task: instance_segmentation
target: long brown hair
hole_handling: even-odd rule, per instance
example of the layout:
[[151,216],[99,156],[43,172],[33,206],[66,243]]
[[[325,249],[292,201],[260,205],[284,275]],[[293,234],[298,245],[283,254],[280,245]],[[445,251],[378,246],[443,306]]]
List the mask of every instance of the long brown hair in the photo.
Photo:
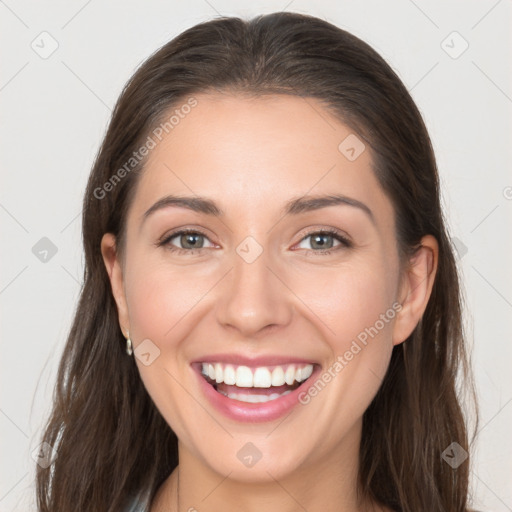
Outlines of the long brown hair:
[[177,437],[161,416],[144,387],[133,359],[126,356],[115,304],[99,246],[105,232],[116,234],[118,249],[122,255],[126,214],[146,160],[130,160],[168,113],[200,92],[229,91],[253,95],[286,94],[318,99],[372,148],[374,172],[394,206],[398,245],[404,258],[412,253],[426,233],[435,236],[439,245],[438,268],[433,290],[424,315],[409,339],[394,348],[390,366],[376,397],[364,415],[360,459],[360,493],[401,512],[430,511],[461,512],[467,509],[469,465],[467,460],[454,469],[441,455],[454,442],[469,452],[467,428],[456,383],[460,377],[470,377],[461,316],[462,301],[455,258],[441,210],[438,174],[431,142],[421,116],[408,91],[392,69],[369,45],[347,32],[319,18],[293,13],[275,13],[248,20],[224,17],[196,25],[163,46],[141,65],[122,91],[89,178],[83,206],[84,281],[74,320],[59,367],[52,411],[42,438],[59,453],[49,469],[37,468],[37,499],[40,512],[122,511],[130,497],[147,492],[150,500],[178,463]]

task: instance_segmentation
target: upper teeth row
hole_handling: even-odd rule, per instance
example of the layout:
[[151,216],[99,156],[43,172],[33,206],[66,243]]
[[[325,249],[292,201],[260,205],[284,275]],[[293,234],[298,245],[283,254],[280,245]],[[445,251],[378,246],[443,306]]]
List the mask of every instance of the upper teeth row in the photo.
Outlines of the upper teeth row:
[[219,383],[223,383],[240,387],[251,387],[268,388],[272,386],[281,386],[285,384],[292,385],[295,381],[302,382],[311,376],[313,369],[313,365],[309,364],[301,366],[297,365],[290,365],[286,367],[276,366],[272,370],[266,367],[258,367],[252,369],[246,366],[241,366],[225,365],[221,363],[202,363],[202,374]]

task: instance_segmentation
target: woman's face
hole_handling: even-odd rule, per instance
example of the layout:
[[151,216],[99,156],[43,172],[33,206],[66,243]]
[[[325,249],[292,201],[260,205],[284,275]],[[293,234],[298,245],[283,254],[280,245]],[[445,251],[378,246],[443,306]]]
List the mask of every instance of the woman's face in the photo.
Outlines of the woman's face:
[[[370,150],[348,127],[338,121],[316,100],[282,95],[253,99],[235,95],[197,95],[197,105],[179,119],[153,148],[126,218],[125,262],[109,259],[112,235],[105,235],[102,248],[119,310],[119,321],[124,333],[129,331],[141,377],[155,405],[180,439],[180,457],[225,476],[248,481],[276,479],[308,467],[322,468],[330,458],[352,457],[358,451],[362,415],[375,395],[388,366],[393,345],[407,338],[420,315],[401,306],[405,298],[399,268],[393,208],[374,175]],[[192,208],[166,199],[172,196],[190,199]],[[202,376],[203,362],[206,373],[212,372],[213,379]],[[338,202],[318,198],[341,196]],[[184,228],[192,234],[175,234]]]

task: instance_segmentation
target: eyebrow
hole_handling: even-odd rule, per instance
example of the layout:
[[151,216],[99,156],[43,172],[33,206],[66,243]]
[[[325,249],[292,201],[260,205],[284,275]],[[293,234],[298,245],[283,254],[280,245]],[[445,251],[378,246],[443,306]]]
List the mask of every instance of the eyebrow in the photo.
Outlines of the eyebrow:
[[[358,200],[342,195],[332,195],[304,196],[297,197],[290,200],[285,204],[281,211],[281,215],[295,215],[328,207],[340,205],[345,205],[357,208],[363,211],[369,218],[374,225],[375,223],[375,218],[373,213],[367,205]],[[196,197],[185,196],[167,195],[156,202],[144,213],[142,223],[153,213],[164,208],[171,207],[179,207],[188,209],[195,212],[217,217],[224,217],[225,213],[214,201],[205,197],[195,196]]]

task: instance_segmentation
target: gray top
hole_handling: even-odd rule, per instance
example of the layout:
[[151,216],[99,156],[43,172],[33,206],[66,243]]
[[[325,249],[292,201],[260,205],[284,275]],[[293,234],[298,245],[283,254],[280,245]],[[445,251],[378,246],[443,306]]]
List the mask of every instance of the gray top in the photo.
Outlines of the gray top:
[[147,494],[145,495],[133,496],[132,500],[124,512],[149,512],[149,502]]

